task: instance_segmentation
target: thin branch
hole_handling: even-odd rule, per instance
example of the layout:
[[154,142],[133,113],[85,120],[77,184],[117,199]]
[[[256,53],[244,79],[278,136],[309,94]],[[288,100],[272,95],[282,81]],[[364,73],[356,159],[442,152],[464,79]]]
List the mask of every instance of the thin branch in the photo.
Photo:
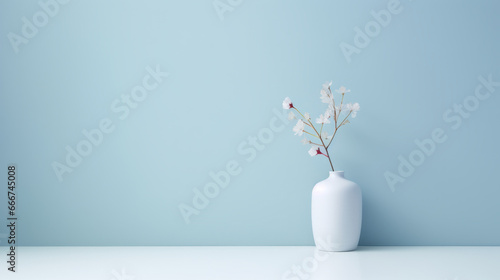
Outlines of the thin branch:
[[351,115],[352,111],[350,111],[348,115],[347,115],[339,126],[335,128],[334,134],[332,135],[332,139],[331,137],[329,144],[326,147],[327,150],[328,148],[331,144],[331,143],[335,136],[338,130],[342,125],[345,120]]
[[319,137],[304,130],[303,132],[308,134],[314,137],[319,138]]

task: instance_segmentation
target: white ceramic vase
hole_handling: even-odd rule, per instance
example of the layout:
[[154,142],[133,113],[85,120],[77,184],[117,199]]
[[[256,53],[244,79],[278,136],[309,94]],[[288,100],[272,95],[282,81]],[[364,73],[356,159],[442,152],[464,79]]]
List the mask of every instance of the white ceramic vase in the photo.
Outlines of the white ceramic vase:
[[316,246],[319,250],[334,252],[355,250],[358,244],[361,230],[362,212],[362,196],[360,187],[355,183],[344,178],[344,171],[331,171],[328,178],[316,184],[312,192],[312,225],[314,238]]

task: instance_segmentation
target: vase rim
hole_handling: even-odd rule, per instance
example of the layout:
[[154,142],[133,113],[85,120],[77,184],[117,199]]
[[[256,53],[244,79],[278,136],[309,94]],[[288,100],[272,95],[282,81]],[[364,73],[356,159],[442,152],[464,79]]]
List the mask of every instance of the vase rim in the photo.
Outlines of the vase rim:
[[329,171],[329,177],[334,177],[332,176],[344,178],[344,171]]

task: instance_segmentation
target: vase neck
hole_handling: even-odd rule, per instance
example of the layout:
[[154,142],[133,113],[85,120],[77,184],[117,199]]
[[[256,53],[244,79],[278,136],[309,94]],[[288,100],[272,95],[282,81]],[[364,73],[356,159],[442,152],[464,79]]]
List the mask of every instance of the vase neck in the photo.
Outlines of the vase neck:
[[329,178],[339,177],[340,178],[344,178],[344,171],[331,171],[330,170],[329,175],[330,173]]

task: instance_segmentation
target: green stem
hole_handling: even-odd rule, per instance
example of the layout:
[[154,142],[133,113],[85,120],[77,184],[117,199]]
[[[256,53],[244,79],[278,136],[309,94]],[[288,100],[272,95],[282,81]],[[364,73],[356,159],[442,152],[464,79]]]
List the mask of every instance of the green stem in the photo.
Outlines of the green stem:
[[314,137],[320,138],[319,137],[304,130],[303,132],[308,134]]

